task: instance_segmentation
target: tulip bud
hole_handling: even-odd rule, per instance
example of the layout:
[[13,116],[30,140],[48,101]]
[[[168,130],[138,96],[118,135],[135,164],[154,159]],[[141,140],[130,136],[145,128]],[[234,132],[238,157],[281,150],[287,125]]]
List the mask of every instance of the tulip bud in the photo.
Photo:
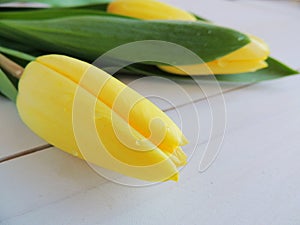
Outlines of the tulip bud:
[[180,146],[186,144],[187,140],[172,120],[151,102],[124,84],[100,69],[82,61],[62,55],[46,55],[38,58],[27,65],[19,82],[19,93],[17,99],[17,107],[22,120],[38,135],[51,144],[64,151],[94,164],[120,173],[129,176],[149,181],[162,181],[170,179],[177,180],[178,176],[177,167],[186,164],[186,156]]
[[268,65],[265,61],[268,57],[269,53],[269,49],[266,43],[260,39],[252,35],[249,35],[251,42],[245,46],[233,52],[218,59],[204,64],[190,65],[183,65],[175,67],[171,66],[159,66],[159,68],[167,72],[179,75],[206,75],[207,71],[207,67],[211,70],[213,74],[232,74],[248,72],[253,72],[260,69],[266,68]]
[[180,9],[158,1],[152,0],[118,0],[111,2],[108,6],[107,10],[108,12],[126,16],[142,19],[155,20],[179,20],[196,21],[196,18],[191,14],[185,11]]

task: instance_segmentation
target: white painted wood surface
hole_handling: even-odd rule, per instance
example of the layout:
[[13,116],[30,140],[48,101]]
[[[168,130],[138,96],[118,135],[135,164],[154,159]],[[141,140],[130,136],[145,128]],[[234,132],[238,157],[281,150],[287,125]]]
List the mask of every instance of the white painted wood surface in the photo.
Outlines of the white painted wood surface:
[[[300,116],[300,76],[293,76],[288,78],[260,83],[246,87],[234,84],[222,84],[223,91],[232,90],[224,94],[227,111],[227,127],[222,147],[218,158],[206,172],[199,173],[199,162],[209,139],[212,143],[220,141],[221,132],[209,137],[209,131],[211,127],[210,112],[207,101],[203,100],[193,104],[187,104],[177,109],[183,118],[183,129],[191,143],[185,149],[188,153],[192,153],[195,143],[200,142],[189,164],[183,169],[178,183],[168,182],[162,184],[137,188],[119,185],[106,180],[98,175],[81,160],[53,148],[13,159],[0,164],[0,225],[19,224],[63,224],[107,224],[120,225],[142,224],[215,225],[221,224],[254,225],[300,225],[300,179],[298,174],[300,155],[299,150]],[[222,24],[234,27],[263,37],[270,43],[273,55],[300,69],[298,37],[300,33],[295,27],[299,17],[300,8],[291,7],[289,2],[281,3],[253,1],[241,1],[203,0],[196,4],[191,1],[167,0],[169,2],[200,14]],[[0,158],[43,144],[45,143],[29,131],[18,118],[14,105],[0,98],[1,132],[0,139],[1,143]],[[169,85],[154,82],[150,84],[143,84],[145,93],[156,93],[163,90],[166,98],[178,105],[184,104],[188,101],[172,94],[173,90]],[[203,98],[199,89],[189,84],[182,84],[194,100]],[[199,114],[200,132],[195,124],[193,113],[196,107]],[[175,110],[169,110],[168,114],[179,124],[180,120]],[[170,105],[156,99],[157,104],[166,110]],[[123,80],[130,83],[133,78],[127,77]],[[280,21],[281,27],[276,26]]]
[[34,134],[23,124],[18,115],[17,110],[15,104],[0,96],[0,131],[1,129],[0,141],[1,145],[0,150],[0,160],[6,157],[31,148],[45,144],[45,142]]

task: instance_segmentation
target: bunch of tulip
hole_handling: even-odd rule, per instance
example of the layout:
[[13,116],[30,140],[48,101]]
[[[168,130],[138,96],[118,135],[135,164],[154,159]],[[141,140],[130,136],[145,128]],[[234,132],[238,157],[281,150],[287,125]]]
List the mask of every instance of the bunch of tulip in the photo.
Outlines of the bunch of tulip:
[[[192,51],[203,60],[203,64],[178,60],[171,52],[166,54],[175,64],[165,65],[155,62],[150,62],[127,66],[124,71],[146,75],[152,74],[166,76],[207,75],[207,66],[220,80],[241,81],[257,81],[281,77],[298,73],[269,56],[270,52],[266,43],[257,37],[228,28],[218,26],[188,12],[154,0],[118,0],[109,3],[99,4],[101,10],[93,5],[72,7],[15,11],[9,10],[0,14],[0,49],[6,56],[0,55],[0,89],[2,94],[15,101],[21,118],[30,129],[51,144],[64,151],[97,165],[131,177],[149,181],[178,180],[178,168],[186,164],[186,155],[180,147],[189,143],[176,124],[157,107],[148,100],[104,71],[88,63],[94,60],[100,55],[120,45],[136,41],[157,40],[174,43]],[[6,57],[19,58],[19,62],[27,64],[24,70]],[[13,79],[10,75],[21,78],[19,82]],[[28,65],[24,60],[31,61]]]

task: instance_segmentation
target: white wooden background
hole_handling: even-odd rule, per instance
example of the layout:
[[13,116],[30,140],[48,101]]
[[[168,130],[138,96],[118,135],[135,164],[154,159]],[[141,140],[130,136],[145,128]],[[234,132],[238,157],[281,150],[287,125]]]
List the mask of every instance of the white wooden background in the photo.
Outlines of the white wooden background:
[[[182,86],[196,102],[196,107],[201,114],[199,118],[202,131],[196,152],[187,166],[182,170],[179,183],[169,182],[142,188],[124,186],[105,180],[88,167],[86,163],[59,150],[51,147],[35,152],[34,148],[47,144],[34,134],[20,121],[14,104],[0,97],[0,162],[0,212],[0,225],[16,224],[33,225],[103,224],[122,225],[138,224],[165,225],[171,224],[185,225],[300,225],[300,137],[300,75],[287,78],[250,85],[229,83],[221,83],[226,103],[227,113],[227,126],[224,140],[220,154],[212,166],[205,172],[199,173],[198,168],[200,159],[209,137],[205,131],[210,127],[206,118],[208,114],[208,106],[202,92],[194,85],[183,82]],[[299,39],[300,3],[295,1],[270,1],[244,0],[236,1],[214,0],[164,0],[201,15],[219,24],[238,29],[245,32],[254,34],[265,39],[271,48],[272,55],[295,68],[300,69],[300,50]],[[167,84],[152,81],[144,84],[144,89],[154,93],[161,93],[177,105],[182,105],[180,111],[185,119],[186,134],[193,144],[196,136],[193,129],[194,119],[189,116],[194,106],[186,99],[178,97]],[[162,102],[156,102],[163,110],[169,107]],[[167,110],[168,114],[176,119],[175,110]],[[133,77],[122,77],[125,83],[132,81]],[[211,89],[210,95],[220,94]],[[218,137],[213,135],[212,141],[217,141]],[[191,151],[187,145],[185,151]],[[210,89],[209,82],[206,87]]]

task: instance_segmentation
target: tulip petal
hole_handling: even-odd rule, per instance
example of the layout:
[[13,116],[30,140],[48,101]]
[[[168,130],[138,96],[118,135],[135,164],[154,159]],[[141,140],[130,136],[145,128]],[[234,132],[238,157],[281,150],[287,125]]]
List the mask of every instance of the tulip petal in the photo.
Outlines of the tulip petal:
[[108,6],[107,11],[111,13],[117,14],[119,15],[128,16],[141,19],[156,20],[160,19],[167,20],[179,20],[196,21],[196,18],[191,14],[185,11],[167,4],[158,1],[152,0],[118,0],[111,2]]

